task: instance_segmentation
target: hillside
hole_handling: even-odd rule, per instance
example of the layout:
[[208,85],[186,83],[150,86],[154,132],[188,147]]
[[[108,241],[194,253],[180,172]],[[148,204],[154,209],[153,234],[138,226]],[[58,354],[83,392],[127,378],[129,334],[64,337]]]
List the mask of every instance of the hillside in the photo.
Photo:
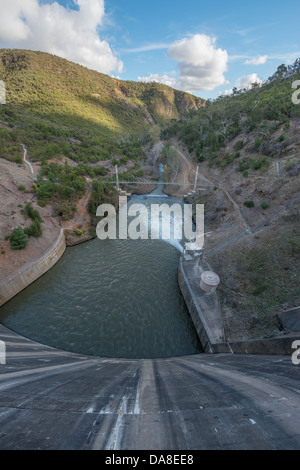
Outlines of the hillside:
[[[5,159],[2,163],[1,196],[3,214],[11,214],[22,224],[22,217],[16,217],[22,207],[10,209],[10,204],[22,206],[26,198],[41,208],[48,207],[48,212],[59,219],[77,232],[89,232],[87,206],[93,219],[95,207],[103,201],[114,201],[116,196],[114,188],[110,181],[115,179],[115,166],[119,165],[119,176],[134,182],[144,175],[144,164],[147,153],[152,148],[159,133],[159,126],[179,117],[184,113],[192,109],[196,110],[205,104],[204,100],[159,84],[126,82],[118,80],[46,53],[21,50],[0,50],[0,78],[6,85],[6,104],[0,106],[0,158]],[[26,148],[31,163],[35,169],[35,178],[28,174],[28,168],[23,160],[22,144]],[[2,240],[11,230],[10,224],[2,224],[1,236]],[[73,215],[86,211],[81,220]],[[25,171],[17,171],[17,167]],[[16,191],[19,186],[22,190]]]
[[273,76],[261,87],[255,87],[251,90],[235,91],[231,97],[221,97],[197,112],[190,112],[184,119],[166,126],[161,135],[192,162],[194,169],[198,166],[200,175],[210,180],[212,189],[206,193],[200,193],[188,198],[188,202],[205,204],[205,230],[210,234],[206,237],[205,254],[210,265],[221,276],[220,297],[227,338],[233,340],[278,335],[281,326],[277,316],[284,310],[298,306],[300,302],[299,278],[300,232],[299,218],[300,212],[300,106],[292,103],[292,82],[300,79],[300,60],[291,67],[281,66]]
[[16,114],[33,124],[37,119],[46,124],[59,125],[66,129],[85,130],[110,138],[120,134],[135,133],[146,130],[148,124],[165,122],[170,119],[176,119],[185,112],[191,109],[197,109],[204,104],[204,100],[159,84],[126,82],[121,81],[91,70],[55,56],[39,52],[15,50],[0,50],[0,77],[5,82],[7,91],[7,102]]

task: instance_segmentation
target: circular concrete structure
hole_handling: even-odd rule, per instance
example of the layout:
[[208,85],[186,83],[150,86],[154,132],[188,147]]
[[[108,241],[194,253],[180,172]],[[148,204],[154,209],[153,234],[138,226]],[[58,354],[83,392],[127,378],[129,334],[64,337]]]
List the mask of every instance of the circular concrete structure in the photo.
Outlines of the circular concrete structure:
[[6,344],[6,365],[0,365],[0,449],[17,450],[154,450],[273,450],[300,449],[300,401],[299,396],[300,366],[294,366],[290,356],[263,356],[222,354],[218,355],[199,355],[169,359],[139,360],[112,359],[82,356],[44,346],[22,337],[0,325],[0,340]]
[[220,283],[220,279],[218,275],[213,272],[209,271],[205,271],[201,276],[201,279],[200,288],[205,292],[208,294],[211,294],[215,292]]

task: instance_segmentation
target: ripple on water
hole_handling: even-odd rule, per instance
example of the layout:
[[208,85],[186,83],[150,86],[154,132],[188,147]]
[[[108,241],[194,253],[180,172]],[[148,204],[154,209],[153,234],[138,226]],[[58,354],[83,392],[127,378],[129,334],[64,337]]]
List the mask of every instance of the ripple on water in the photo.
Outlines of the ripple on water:
[[80,353],[105,357],[144,358],[167,357],[192,354],[200,352],[200,344],[177,283],[177,272],[180,253],[176,247],[158,240],[140,241],[101,241],[96,239],[90,242],[67,250],[61,260],[45,275],[1,308],[0,319],[6,326],[34,340],[56,347]]

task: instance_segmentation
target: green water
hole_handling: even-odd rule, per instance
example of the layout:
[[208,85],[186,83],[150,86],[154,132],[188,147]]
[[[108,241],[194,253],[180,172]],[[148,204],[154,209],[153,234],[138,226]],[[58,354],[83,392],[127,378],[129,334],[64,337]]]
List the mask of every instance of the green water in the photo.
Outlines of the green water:
[[[102,241],[96,239],[73,248],[69,248],[59,262],[46,274],[0,309],[0,321],[6,326],[29,338],[51,346],[83,354],[105,357],[128,358],[148,358],[169,357],[199,353],[201,349],[198,338],[178,286],[177,275],[181,245],[175,240],[168,243],[161,240],[110,240]],[[164,203],[168,200],[172,204],[175,200],[136,197],[130,203]]]

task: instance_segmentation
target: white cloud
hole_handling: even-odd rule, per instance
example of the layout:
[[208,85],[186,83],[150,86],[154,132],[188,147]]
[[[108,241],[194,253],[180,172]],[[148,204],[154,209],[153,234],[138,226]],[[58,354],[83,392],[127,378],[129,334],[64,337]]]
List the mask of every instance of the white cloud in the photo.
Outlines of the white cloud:
[[[242,77],[237,80],[235,84],[235,89],[240,90],[245,90],[243,89],[249,90],[251,89],[253,84],[257,84],[260,86],[262,85],[263,81],[258,77],[256,73],[254,73],[244,77]],[[218,94],[220,96],[229,96],[233,94],[234,90],[234,89],[230,88],[232,89],[227,89],[223,91],[219,91]]]
[[255,58],[246,60],[245,63],[247,65],[262,65],[266,63],[268,59],[268,56],[266,55]]
[[38,0],[0,0],[0,41],[2,46],[43,51],[57,55],[103,73],[109,73],[113,71],[121,73],[123,69],[123,63],[112,50],[107,41],[101,40],[98,34],[98,29],[103,22],[105,14],[104,0],[73,0],[79,6],[79,11],[66,8],[56,2],[48,4],[39,4]]
[[[175,78],[176,73],[166,74],[161,75],[153,73],[146,77],[138,77],[138,81],[149,82],[153,81],[165,84],[180,90],[192,92],[203,90],[212,90],[221,85],[227,83],[224,74],[227,69],[228,56],[227,51],[221,49],[217,49],[215,45],[216,39],[203,34],[197,34],[195,35],[175,42],[169,46],[168,51],[169,57],[177,62],[179,69],[179,77]],[[155,49],[153,44],[149,49],[143,48],[143,51]],[[165,44],[158,45],[157,48],[165,48]]]
[[168,51],[170,57],[178,62],[179,68],[179,78],[176,84],[176,87],[185,91],[189,91],[212,90],[226,82],[224,74],[227,70],[228,54],[226,50],[216,49],[216,39],[203,34],[196,34],[194,36],[177,41],[170,46]]
[[219,92],[219,95],[223,95],[228,96],[232,95],[233,91],[233,89],[228,89],[223,92]]
[[162,75],[156,74],[151,73],[149,76],[145,77],[138,77],[138,81],[147,83],[154,82],[155,82],[167,85],[171,87],[175,87],[177,82],[176,78],[170,76],[166,74]]
[[168,49],[169,45],[170,44],[162,43],[152,43],[154,44],[150,44],[142,46],[136,48],[126,49],[122,49],[122,52],[127,53],[134,53],[147,52],[159,50]]
[[239,78],[236,83],[236,88],[239,89],[244,89],[248,90],[251,89],[253,84],[257,84],[260,86],[261,86],[263,82],[262,81],[257,75],[258,74],[254,73],[247,76]]

